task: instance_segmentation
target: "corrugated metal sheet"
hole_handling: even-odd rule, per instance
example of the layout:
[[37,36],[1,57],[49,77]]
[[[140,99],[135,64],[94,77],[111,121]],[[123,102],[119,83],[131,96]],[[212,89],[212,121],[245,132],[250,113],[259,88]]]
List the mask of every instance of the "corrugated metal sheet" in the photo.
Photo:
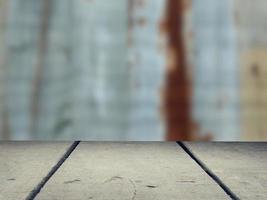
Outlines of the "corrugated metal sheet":
[[[5,35],[0,31],[0,40],[6,44],[0,47],[0,94],[1,131],[8,128],[12,138],[25,139],[32,137],[36,139],[66,139],[161,140],[165,138],[164,119],[160,115],[160,89],[164,84],[170,55],[167,55],[166,38],[160,35],[160,24],[165,11],[166,0],[118,0],[111,3],[107,0],[90,1],[86,0],[23,0],[5,0],[9,3],[3,8],[8,11],[8,19],[0,18],[0,27],[4,19],[7,25]],[[243,131],[243,139],[266,139],[267,100],[266,53],[267,41],[265,35],[267,29],[265,21],[265,0],[251,0],[192,0],[192,6],[189,1],[185,1],[186,15],[185,33],[188,63],[188,70],[192,76],[193,100],[193,118],[200,134],[213,134],[215,140],[228,140],[239,139]],[[44,23],[43,13],[44,4],[51,2],[49,16]],[[38,76],[38,68],[42,68],[41,76]],[[32,106],[36,100],[37,106]]]

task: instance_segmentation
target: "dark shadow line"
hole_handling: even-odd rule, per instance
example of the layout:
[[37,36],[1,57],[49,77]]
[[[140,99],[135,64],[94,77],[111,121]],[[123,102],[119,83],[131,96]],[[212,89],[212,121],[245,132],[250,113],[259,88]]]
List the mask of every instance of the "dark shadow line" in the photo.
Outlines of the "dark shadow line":
[[49,172],[41,181],[30,193],[26,198],[25,200],[34,200],[35,198],[39,193],[45,185],[49,180],[56,172],[61,166],[65,161],[71,154],[79,144],[80,142],[81,141],[76,141],[72,143],[72,144],[67,150],[64,154],[59,160],[52,168]]
[[198,158],[194,155],[194,153],[182,142],[178,141],[176,143],[194,160],[213,180],[220,186],[229,197],[233,200],[240,200],[240,198],[224,183],[223,182],[218,176],[214,173]]

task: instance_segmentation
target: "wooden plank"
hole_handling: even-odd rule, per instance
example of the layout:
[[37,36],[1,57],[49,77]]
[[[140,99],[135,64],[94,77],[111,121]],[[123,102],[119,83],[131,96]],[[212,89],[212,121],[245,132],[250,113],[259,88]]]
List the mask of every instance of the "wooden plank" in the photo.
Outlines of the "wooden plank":
[[63,199],[67,200],[80,199],[94,199],[109,200],[113,199],[120,200],[133,199],[137,200],[146,199],[160,200],[165,199],[171,200],[184,199],[228,199],[228,197],[218,185],[199,167],[195,163],[176,143],[105,143],[92,142],[88,143],[81,143],[51,179],[39,194],[36,199],[43,200],[52,200]]
[[34,142],[0,142],[0,178],[1,182],[0,187],[0,200],[6,200],[25,199],[27,196],[48,173],[50,170],[57,162],[71,144],[69,143],[56,143]]
[[267,199],[267,159],[266,155],[267,151],[267,143],[185,143],[197,157],[208,166],[208,168],[216,174],[236,195],[242,199]]

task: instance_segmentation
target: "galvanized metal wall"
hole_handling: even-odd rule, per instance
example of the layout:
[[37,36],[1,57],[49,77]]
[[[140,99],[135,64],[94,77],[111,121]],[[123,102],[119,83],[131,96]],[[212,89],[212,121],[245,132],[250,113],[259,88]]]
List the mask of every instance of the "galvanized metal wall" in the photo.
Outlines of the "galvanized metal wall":
[[[0,27],[5,23],[5,32],[0,28],[0,94],[0,137],[20,139],[65,139],[160,140],[165,138],[164,120],[160,115],[160,89],[164,84],[169,58],[166,54],[166,38],[160,35],[159,27],[165,11],[166,0],[118,0],[111,3],[107,0],[90,1],[86,0],[8,0],[6,5],[0,0],[0,14],[8,17],[0,19]],[[267,70],[267,48],[265,16],[265,0],[252,1],[248,0],[192,0],[192,8],[186,7],[185,37],[187,45],[188,70],[192,76],[193,105],[192,114],[200,134],[213,134],[215,140],[256,139],[266,139],[267,126],[265,122],[267,118]],[[190,1],[185,1],[185,5],[190,6]],[[3,8],[7,13],[3,13]]]

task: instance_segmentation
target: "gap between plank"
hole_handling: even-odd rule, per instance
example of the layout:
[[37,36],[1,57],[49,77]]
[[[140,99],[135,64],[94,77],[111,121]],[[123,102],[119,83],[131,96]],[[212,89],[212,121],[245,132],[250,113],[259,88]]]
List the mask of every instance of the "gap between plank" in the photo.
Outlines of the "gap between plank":
[[71,154],[79,144],[80,142],[81,141],[76,141],[72,143],[72,144],[63,155],[59,160],[51,169],[49,172],[41,181],[30,193],[26,198],[25,200],[34,200],[35,198],[39,193],[45,185],[49,180],[56,172],[61,166],[65,161]]
[[220,186],[229,197],[233,200],[240,200],[240,198],[224,183],[223,182],[220,178],[207,167],[200,159],[196,157],[192,151],[182,142],[177,141],[176,143],[194,160],[208,175],[209,176]]

